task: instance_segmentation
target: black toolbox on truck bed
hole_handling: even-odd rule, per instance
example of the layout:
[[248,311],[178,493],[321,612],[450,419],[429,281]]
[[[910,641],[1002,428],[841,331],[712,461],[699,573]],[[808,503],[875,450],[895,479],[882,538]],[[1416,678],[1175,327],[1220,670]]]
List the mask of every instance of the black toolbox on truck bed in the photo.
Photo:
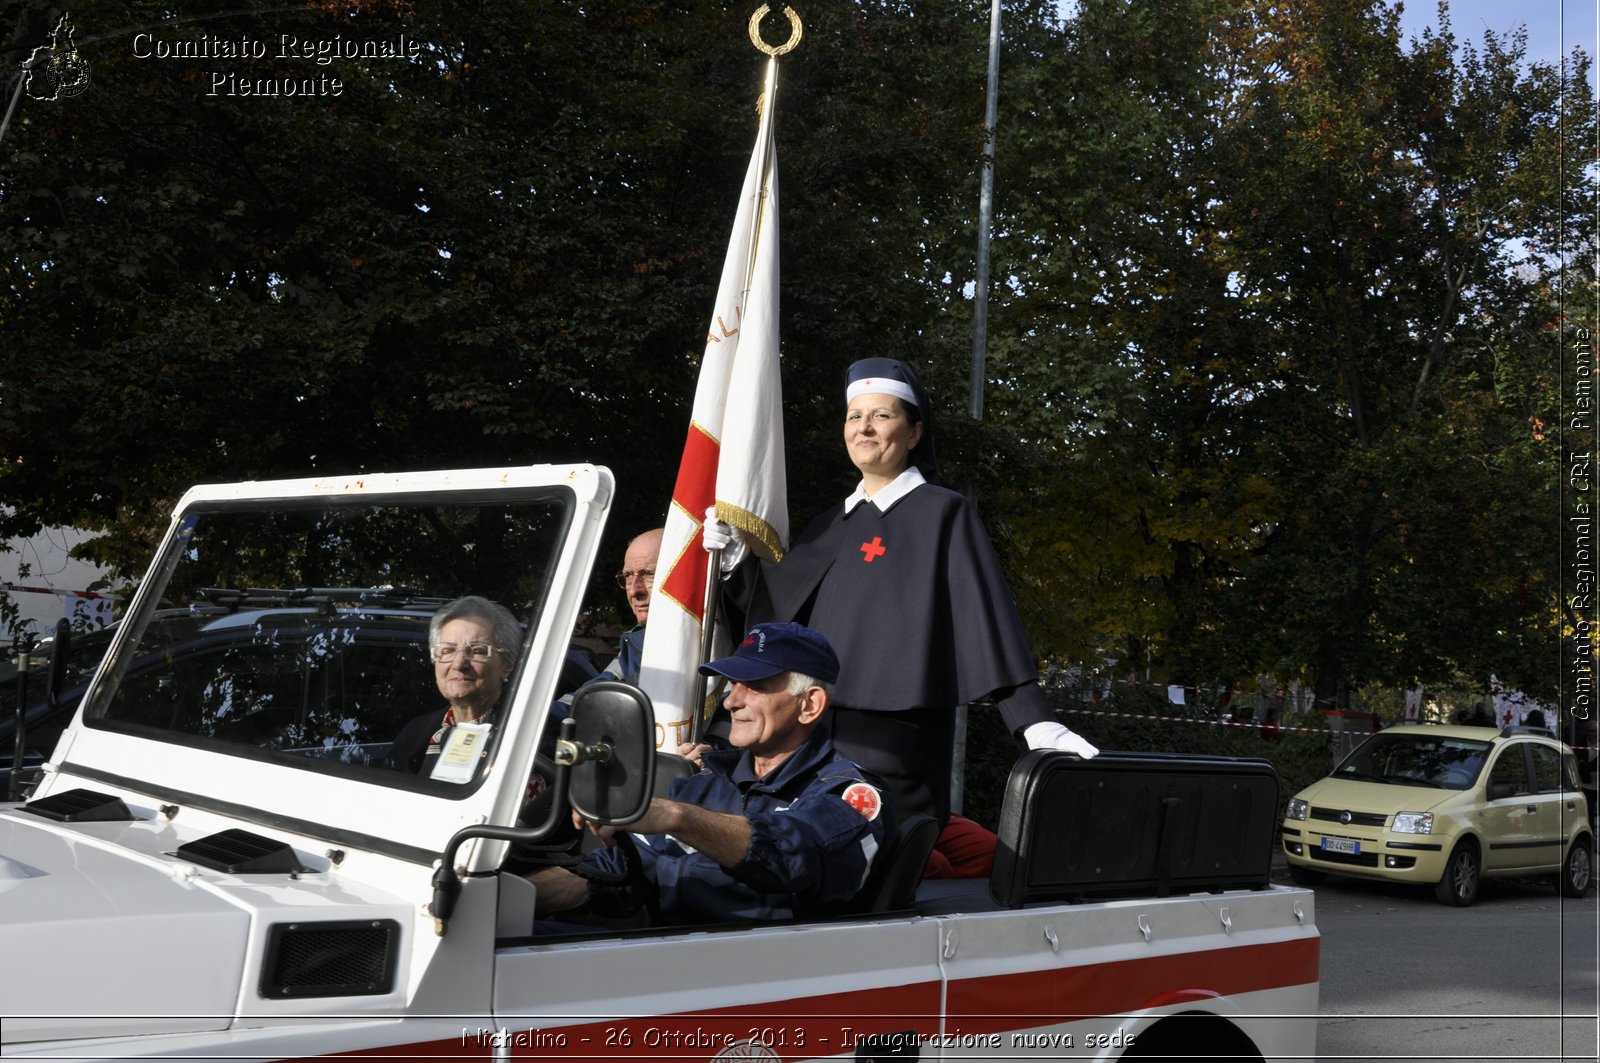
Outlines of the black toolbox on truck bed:
[[1196,755],[1105,752],[1087,761],[1052,750],[1034,750],[1019,759],[1008,780],[997,832],[999,839],[990,885],[994,900],[1003,907],[1022,907],[1028,903],[1128,896],[1156,896],[1228,889],[1263,889],[1269,885],[1271,857],[1280,816],[1278,775],[1267,760]]

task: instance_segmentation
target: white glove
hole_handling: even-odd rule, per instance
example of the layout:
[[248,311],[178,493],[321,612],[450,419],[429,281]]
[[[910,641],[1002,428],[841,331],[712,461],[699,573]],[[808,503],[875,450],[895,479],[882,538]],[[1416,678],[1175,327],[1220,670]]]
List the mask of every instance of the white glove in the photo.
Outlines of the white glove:
[[707,509],[702,530],[703,547],[709,552],[720,550],[720,569],[725,576],[733,571],[741,563],[749,549],[744,537],[732,526],[716,518],[716,508],[715,504]]
[[730,525],[716,518],[716,506],[713,505],[706,510],[702,533],[703,546],[707,552],[726,549],[734,541],[735,529]]
[[1099,749],[1060,723],[1047,721],[1042,721],[1025,728],[1022,736],[1030,749],[1053,749],[1072,753],[1084,759],[1092,758],[1099,753]]

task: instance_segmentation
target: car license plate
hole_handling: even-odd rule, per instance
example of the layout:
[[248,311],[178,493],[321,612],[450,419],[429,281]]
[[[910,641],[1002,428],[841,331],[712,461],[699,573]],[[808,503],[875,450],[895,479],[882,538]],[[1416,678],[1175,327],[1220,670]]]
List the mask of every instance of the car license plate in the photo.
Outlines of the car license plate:
[[1321,844],[1321,848],[1326,851],[1352,855],[1360,855],[1360,844],[1359,840],[1323,837]]

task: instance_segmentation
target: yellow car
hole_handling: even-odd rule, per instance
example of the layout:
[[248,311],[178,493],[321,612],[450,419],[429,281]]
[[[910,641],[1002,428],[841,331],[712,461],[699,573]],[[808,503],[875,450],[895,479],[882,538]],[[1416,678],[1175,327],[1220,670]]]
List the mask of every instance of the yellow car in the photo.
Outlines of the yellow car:
[[1525,728],[1407,725],[1378,731],[1349,754],[1329,775],[1290,799],[1279,833],[1292,878],[1303,886],[1319,883],[1329,874],[1433,886],[1440,902],[1460,906],[1472,904],[1484,877],[1552,875],[1562,895],[1585,896],[1592,881],[1594,852],[1589,813],[1572,750],[1546,733]]

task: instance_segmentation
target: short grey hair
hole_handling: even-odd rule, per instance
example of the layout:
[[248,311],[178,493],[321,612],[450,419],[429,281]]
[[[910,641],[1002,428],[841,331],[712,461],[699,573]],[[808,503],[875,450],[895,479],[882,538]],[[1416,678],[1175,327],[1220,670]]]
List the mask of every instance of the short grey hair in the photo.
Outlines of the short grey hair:
[[800,672],[790,671],[788,675],[787,693],[796,696],[803,696],[807,689],[811,687],[820,687],[825,694],[831,698],[831,684]]
[[469,618],[487,621],[492,631],[493,644],[504,656],[508,666],[514,666],[520,654],[523,637],[522,627],[512,612],[503,606],[481,596],[469,595],[457,599],[441,607],[433,616],[429,625],[429,645],[431,653],[436,654],[439,648],[442,629],[453,620]]

